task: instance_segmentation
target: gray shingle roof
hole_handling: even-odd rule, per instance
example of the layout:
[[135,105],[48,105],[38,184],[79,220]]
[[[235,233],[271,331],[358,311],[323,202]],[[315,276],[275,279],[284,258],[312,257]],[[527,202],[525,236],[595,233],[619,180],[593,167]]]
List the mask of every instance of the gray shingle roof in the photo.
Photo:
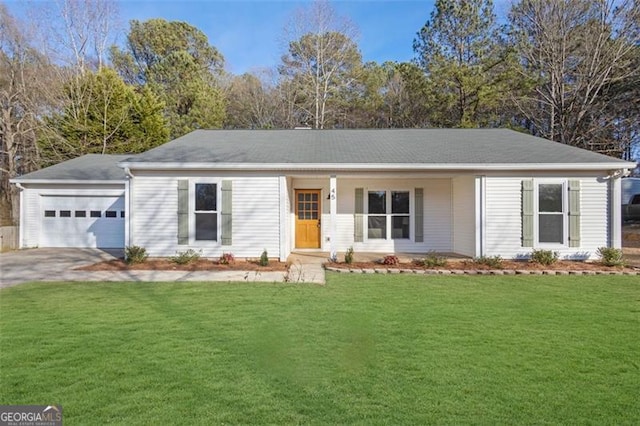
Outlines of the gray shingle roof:
[[126,163],[179,163],[307,164],[510,164],[615,163],[624,161],[506,129],[371,129],[367,130],[198,130],[151,150],[129,159]]
[[363,130],[198,130],[141,154],[135,155],[109,155],[89,154],[13,179],[17,182],[44,180],[79,181],[122,181],[126,178],[124,170],[119,164],[126,163],[133,167],[150,163],[194,163],[215,165],[234,164],[254,165],[258,168],[271,164],[292,165],[373,165],[423,165],[427,166],[441,165],[472,164],[481,169],[483,165],[504,164],[540,166],[545,165],[584,164],[626,167],[630,164],[621,160],[509,130],[501,129],[373,129]]
[[48,167],[22,176],[14,180],[18,182],[33,180],[67,180],[90,181],[124,181],[126,176],[124,170],[118,166],[119,162],[131,157],[131,155],[111,155],[89,154]]

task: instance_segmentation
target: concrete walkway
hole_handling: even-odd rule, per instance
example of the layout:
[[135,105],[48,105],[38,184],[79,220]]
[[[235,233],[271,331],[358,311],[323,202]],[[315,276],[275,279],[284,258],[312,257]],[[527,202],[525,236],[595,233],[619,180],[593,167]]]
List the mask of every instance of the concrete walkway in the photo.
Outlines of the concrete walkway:
[[131,281],[135,282],[200,281],[233,282],[290,282],[325,283],[325,273],[319,258],[292,259],[289,273],[283,272],[212,271],[78,271],[77,268],[103,261],[111,260],[122,256],[122,250],[108,251],[96,249],[31,249],[0,253],[0,288],[11,286],[26,282],[43,281],[51,282],[68,281]]
[[289,271],[288,282],[308,282],[325,284],[325,271],[323,264],[329,260],[329,253],[317,252],[294,252],[288,257],[287,261],[291,266]]

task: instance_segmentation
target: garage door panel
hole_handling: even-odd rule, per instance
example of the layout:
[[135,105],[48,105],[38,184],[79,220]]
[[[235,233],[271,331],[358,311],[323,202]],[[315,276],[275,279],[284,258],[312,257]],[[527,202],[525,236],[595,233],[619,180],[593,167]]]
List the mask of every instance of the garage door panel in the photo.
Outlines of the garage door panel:
[[122,248],[124,244],[124,197],[110,197],[54,196],[43,196],[41,200],[42,217],[40,237],[40,247],[86,247],[109,248]]

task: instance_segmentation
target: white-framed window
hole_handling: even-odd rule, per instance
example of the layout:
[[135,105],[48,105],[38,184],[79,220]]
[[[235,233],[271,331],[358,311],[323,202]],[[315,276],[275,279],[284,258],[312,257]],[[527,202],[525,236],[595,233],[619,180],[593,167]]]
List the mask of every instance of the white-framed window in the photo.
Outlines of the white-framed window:
[[190,234],[195,242],[215,242],[219,241],[220,230],[219,227],[219,202],[220,196],[219,191],[220,187],[219,182],[203,181],[197,181],[193,183],[192,199],[190,201],[193,221],[191,221],[192,227]]
[[387,200],[386,191],[368,191],[367,202],[368,200],[367,235],[368,239],[387,239]]
[[408,190],[369,190],[366,197],[367,201],[367,239],[411,239],[410,231],[411,215],[410,211],[411,199],[411,192]]
[[535,213],[534,225],[535,233],[535,239],[537,246],[541,247],[566,246],[568,239],[568,193],[567,182],[562,180],[536,180],[534,197]]

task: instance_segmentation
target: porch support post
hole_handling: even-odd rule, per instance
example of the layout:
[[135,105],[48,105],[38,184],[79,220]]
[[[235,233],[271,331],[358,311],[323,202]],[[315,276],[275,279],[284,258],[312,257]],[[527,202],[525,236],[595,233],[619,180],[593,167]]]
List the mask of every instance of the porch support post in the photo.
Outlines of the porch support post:
[[287,192],[288,192],[286,176],[281,175],[278,177],[279,187],[279,207],[280,211],[279,224],[279,260],[282,262],[286,262],[289,252],[290,230],[287,218],[289,213],[286,208],[287,206]]
[[129,242],[129,211],[131,210],[129,207],[129,176],[127,176],[127,180],[124,181],[124,246],[128,248],[131,244]]
[[620,176],[613,176],[610,180],[610,233],[611,231],[610,240],[610,244],[612,248],[620,249],[622,246],[621,235],[622,231],[621,206],[622,202],[621,187],[621,181]]
[[336,261],[337,257],[337,249],[336,245],[337,235],[337,180],[336,175],[330,175],[330,187],[329,191],[330,209],[330,258]]
[[485,255],[485,218],[486,202],[485,198],[486,190],[486,176],[476,176],[475,179],[475,256],[480,257]]
[[130,169],[128,167],[124,169],[126,176],[124,198],[125,206],[125,248],[134,245],[135,239],[134,240],[135,234],[133,233],[134,215],[133,202],[134,204],[134,196],[133,192],[135,187],[134,176]]

